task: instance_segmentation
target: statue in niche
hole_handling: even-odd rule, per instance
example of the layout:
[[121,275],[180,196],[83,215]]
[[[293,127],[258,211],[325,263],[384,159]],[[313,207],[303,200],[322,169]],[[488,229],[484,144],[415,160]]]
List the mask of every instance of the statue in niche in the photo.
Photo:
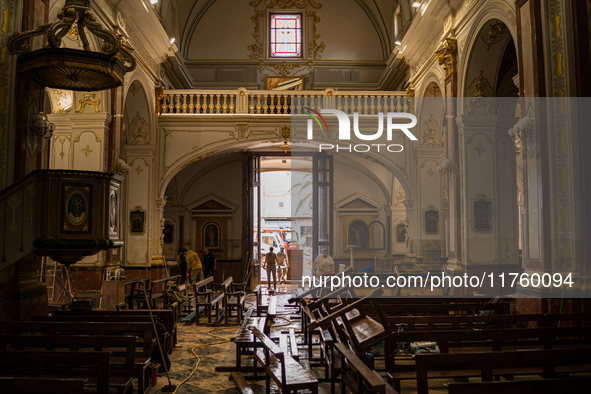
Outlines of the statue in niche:
[[432,113],[430,117],[425,123],[425,128],[423,132],[421,145],[425,145],[436,146],[438,145],[437,131],[438,125],[434,118]]
[[144,119],[140,116],[139,111],[134,119],[133,119],[130,127],[131,131],[131,144],[149,144],[149,137],[148,128],[146,123]]

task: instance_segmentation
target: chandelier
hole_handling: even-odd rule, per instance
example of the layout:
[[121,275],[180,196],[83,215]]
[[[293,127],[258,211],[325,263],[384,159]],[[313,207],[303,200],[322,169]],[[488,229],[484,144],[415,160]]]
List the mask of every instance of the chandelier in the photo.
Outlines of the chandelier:
[[[132,49],[122,42],[122,36],[105,29],[96,20],[90,11],[90,0],[66,0],[64,7],[58,14],[58,21],[48,24],[41,25],[34,30],[13,35],[8,42],[8,48],[10,52],[18,56],[19,69],[27,74],[45,86],[58,89],[82,91],[92,91],[108,89],[122,85],[125,74],[135,69],[136,63],[131,53]],[[73,27],[77,29],[84,50],[61,48],[62,39]],[[46,37],[48,44],[46,48],[31,51],[29,39],[42,35]],[[101,52],[91,51],[85,30],[102,40]]]

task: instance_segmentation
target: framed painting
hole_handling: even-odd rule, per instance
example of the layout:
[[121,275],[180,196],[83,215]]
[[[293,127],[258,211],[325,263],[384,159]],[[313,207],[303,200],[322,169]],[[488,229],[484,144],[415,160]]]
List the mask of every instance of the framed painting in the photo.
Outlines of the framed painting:
[[473,202],[474,228],[476,230],[481,230],[485,231],[491,229],[491,222],[492,202],[484,199],[480,199]]
[[171,223],[166,223],[165,225],[164,223],[163,234],[163,242],[167,244],[169,244],[173,243],[174,237],[174,225]]
[[203,228],[203,244],[205,248],[212,249],[220,249],[220,228],[218,224],[213,222],[208,222]]
[[92,234],[93,188],[93,184],[81,183],[75,183],[63,182],[61,192],[61,232],[68,234]]
[[266,76],[266,90],[303,90],[304,86],[304,77],[292,77]]
[[438,210],[426,210],[425,213],[425,232],[428,233],[436,233],[438,232],[438,228],[439,214]]
[[137,209],[130,212],[130,232],[133,234],[144,234],[145,218],[145,211]]
[[406,241],[406,225],[404,224],[398,224],[396,227],[396,242],[401,243],[407,242]]

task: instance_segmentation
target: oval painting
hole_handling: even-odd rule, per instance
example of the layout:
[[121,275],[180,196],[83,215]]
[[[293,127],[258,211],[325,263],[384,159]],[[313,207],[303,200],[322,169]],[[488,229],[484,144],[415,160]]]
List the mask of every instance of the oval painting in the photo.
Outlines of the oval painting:
[[80,191],[76,191],[71,193],[66,203],[66,208],[68,221],[73,225],[77,226],[84,222],[87,216],[87,201],[84,195]]

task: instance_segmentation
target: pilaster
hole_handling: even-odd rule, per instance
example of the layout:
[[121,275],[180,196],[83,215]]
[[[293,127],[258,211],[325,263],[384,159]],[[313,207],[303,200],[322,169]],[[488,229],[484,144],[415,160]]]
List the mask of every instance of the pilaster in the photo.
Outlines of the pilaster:
[[485,271],[508,270],[512,272],[519,272],[518,245],[518,229],[515,148],[508,131],[515,119],[490,114],[492,110],[479,113],[463,114],[456,119],[458,127],[461,176],[463,185],[461,189],[462,247],[463,262],[465,271],[475,273]]

